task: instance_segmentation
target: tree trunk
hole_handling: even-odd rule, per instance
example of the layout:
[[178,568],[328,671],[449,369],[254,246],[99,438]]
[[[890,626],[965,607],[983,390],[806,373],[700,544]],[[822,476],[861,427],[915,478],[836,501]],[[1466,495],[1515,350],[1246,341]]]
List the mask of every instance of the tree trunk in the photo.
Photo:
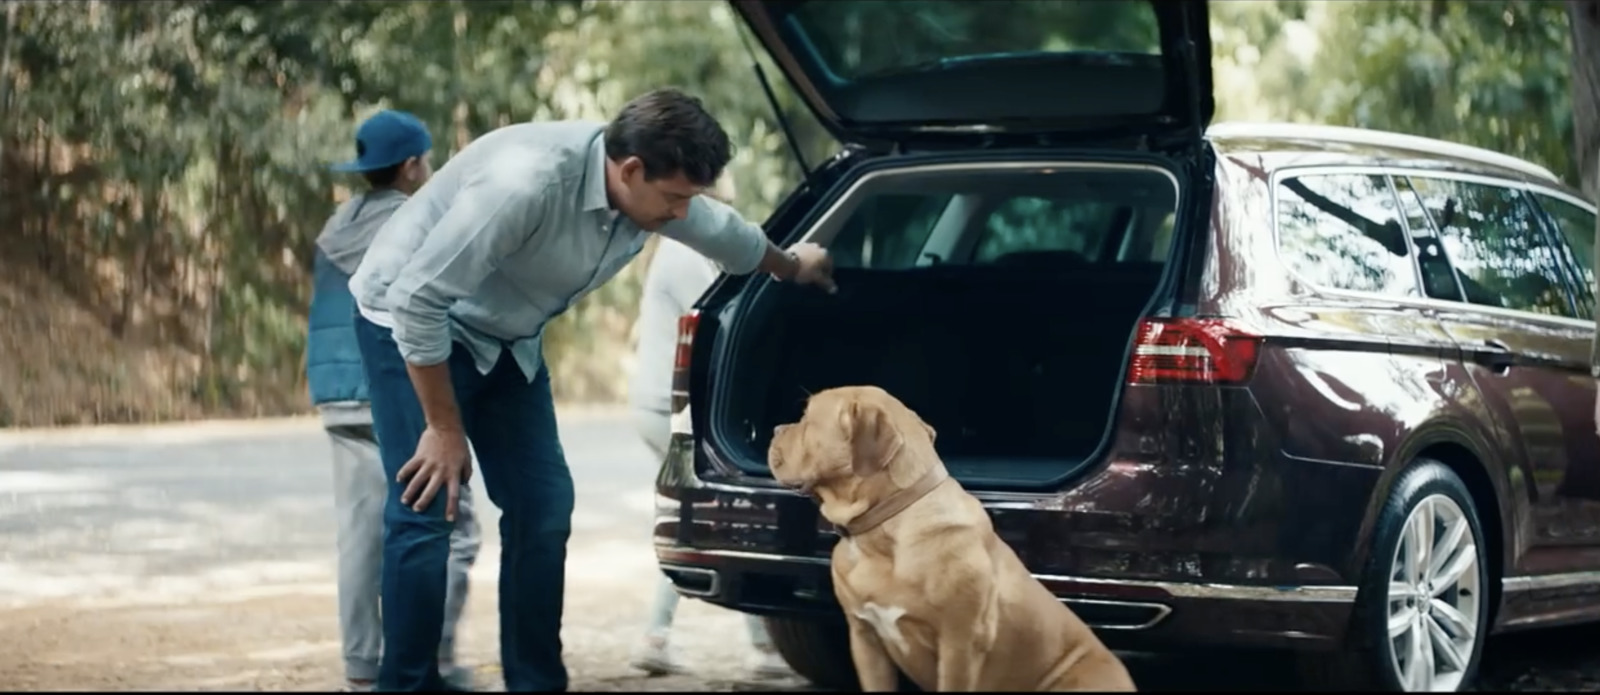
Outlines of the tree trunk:
[[[1566,0],[1572,36],[1572,98],[1574,122],[1575,161],[1579,169],[1581,189],[1590,201],[1600,200],[1600,133],[1600,4],[1590,0]],[[1597,334],[1591,353],[1591,370],[1600,366],[1600,334]],[[1600,418],[1600,402],[1597,402],[1597,418]],[[1600,262],[1600,250],[1595,261]]]
[[467,33],[469,18],[466,4],[457,2],[453,18],[453,44],[455,72],[453,79],[453,86],[456,98],[456,104],[453,110],[453,125],[454,147],[452,154],[459,152],[470,143],[472,136],[469,126],[470,108],[466,96],[461,75],[469,68],[467,53]]
[[1567,5],[1572,36],[1572,100],[1574,113],[1575,159],[1580,173],[1582,189],[1591,200],[1596,200],[1600,179],[1600,126],[1600,4],[1587,0],[1568,0]]
[[[12,59],[12,50],[19,5],[18,0],[1,0],[5,5],[6,26],[3,42],[0,46],[0,123],[12,123],[11,110],[9,106],[11,80],[10,75]],[[0,187],[6,182],[4,148],[6,140],[12,135],[8,129],[0,132]],[[0,209],[0,220],[8,223],[11,218],[8,210]]]

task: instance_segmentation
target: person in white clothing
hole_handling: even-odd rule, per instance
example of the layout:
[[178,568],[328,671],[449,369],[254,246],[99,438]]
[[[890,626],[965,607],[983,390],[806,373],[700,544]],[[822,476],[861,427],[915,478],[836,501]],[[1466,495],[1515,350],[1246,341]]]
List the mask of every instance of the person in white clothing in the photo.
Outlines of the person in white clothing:
[[[658,463],[665,457],[670,437],[670,395],[678,318],[689,311],[720,273],[715,265],[688,247],[676,241],[662,237],[649,266],[641,298],[635,368],[630,385],[630,407],[637,430]],[[680,597],[664,574],[659,578],[648,630],[630,665],[653,676],[683,672],[669,646],[672,620]],[[753,669],[759,678],[778,678],[792,673],[775,650],[761,620],[753,615],[745,616],[755,653]]]

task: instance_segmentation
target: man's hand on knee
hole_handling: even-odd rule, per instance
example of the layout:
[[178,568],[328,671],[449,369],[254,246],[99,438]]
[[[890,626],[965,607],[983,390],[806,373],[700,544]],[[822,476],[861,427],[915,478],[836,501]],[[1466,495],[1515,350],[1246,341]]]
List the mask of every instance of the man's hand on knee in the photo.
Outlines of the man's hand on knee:
[[447,490],[445,516],[448,521],[455,521],[460,491],[460,485],[470,479],[472,470],[470,452],[465,434],[459,431],[440,430],[431,426],[425,429],[419,440],[414,455],[399,471],[396,481],[408,484],[401,497],[402,503],[409,505],[414,511],[422,512],[430,505],[441,488]]

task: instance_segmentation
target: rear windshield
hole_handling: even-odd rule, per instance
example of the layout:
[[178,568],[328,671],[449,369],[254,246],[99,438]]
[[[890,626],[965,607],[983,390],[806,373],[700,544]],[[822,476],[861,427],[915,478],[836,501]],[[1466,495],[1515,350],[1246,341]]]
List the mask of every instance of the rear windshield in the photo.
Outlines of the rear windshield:
[[1161,32],[1151,3],[1126,0],[812,0],[798,4],[791,17],[822,61],[839,79],[854,80],[935,67],[955,61],[1011,56],[1018,54],[1111,54],[1159,56]]
[[1074,171],[1060,172],[941,174],[908,174],[870,181],[842,208],[849,212],[837,229],[819,230],[819,241],[825,240],[839,267],[888,270],[941,265],[1073,266],[1085,264],[1160,263],[1166,260],[1172,237],[1177,194],[1171,178],[1153,171]]

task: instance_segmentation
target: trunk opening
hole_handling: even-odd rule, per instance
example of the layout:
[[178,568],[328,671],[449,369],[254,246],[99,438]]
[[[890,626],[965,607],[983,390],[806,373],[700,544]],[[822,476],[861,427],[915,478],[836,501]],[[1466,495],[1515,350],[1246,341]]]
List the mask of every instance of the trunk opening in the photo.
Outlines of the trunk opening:
[[830,247],[837,264],[838,295],[766,281],[755,283],[729,337],[732,357],[715,381],[713,440],[746,473],[766,475],[766,452],[774,426],[799,419],[808,394],[836,386],[870,384],[882,387],[916,410],[937,432],[936,446],[952,474],[970,487],[1030,488],[1055,482],[1097,459],[1125,381],[1131,344],[1163,278],[1171,249],[1179,191],[1178,179],[1164,167],[1123,163],[1012,162],[927,165],[877,171],[859,178],[814,224],[803,238]]

